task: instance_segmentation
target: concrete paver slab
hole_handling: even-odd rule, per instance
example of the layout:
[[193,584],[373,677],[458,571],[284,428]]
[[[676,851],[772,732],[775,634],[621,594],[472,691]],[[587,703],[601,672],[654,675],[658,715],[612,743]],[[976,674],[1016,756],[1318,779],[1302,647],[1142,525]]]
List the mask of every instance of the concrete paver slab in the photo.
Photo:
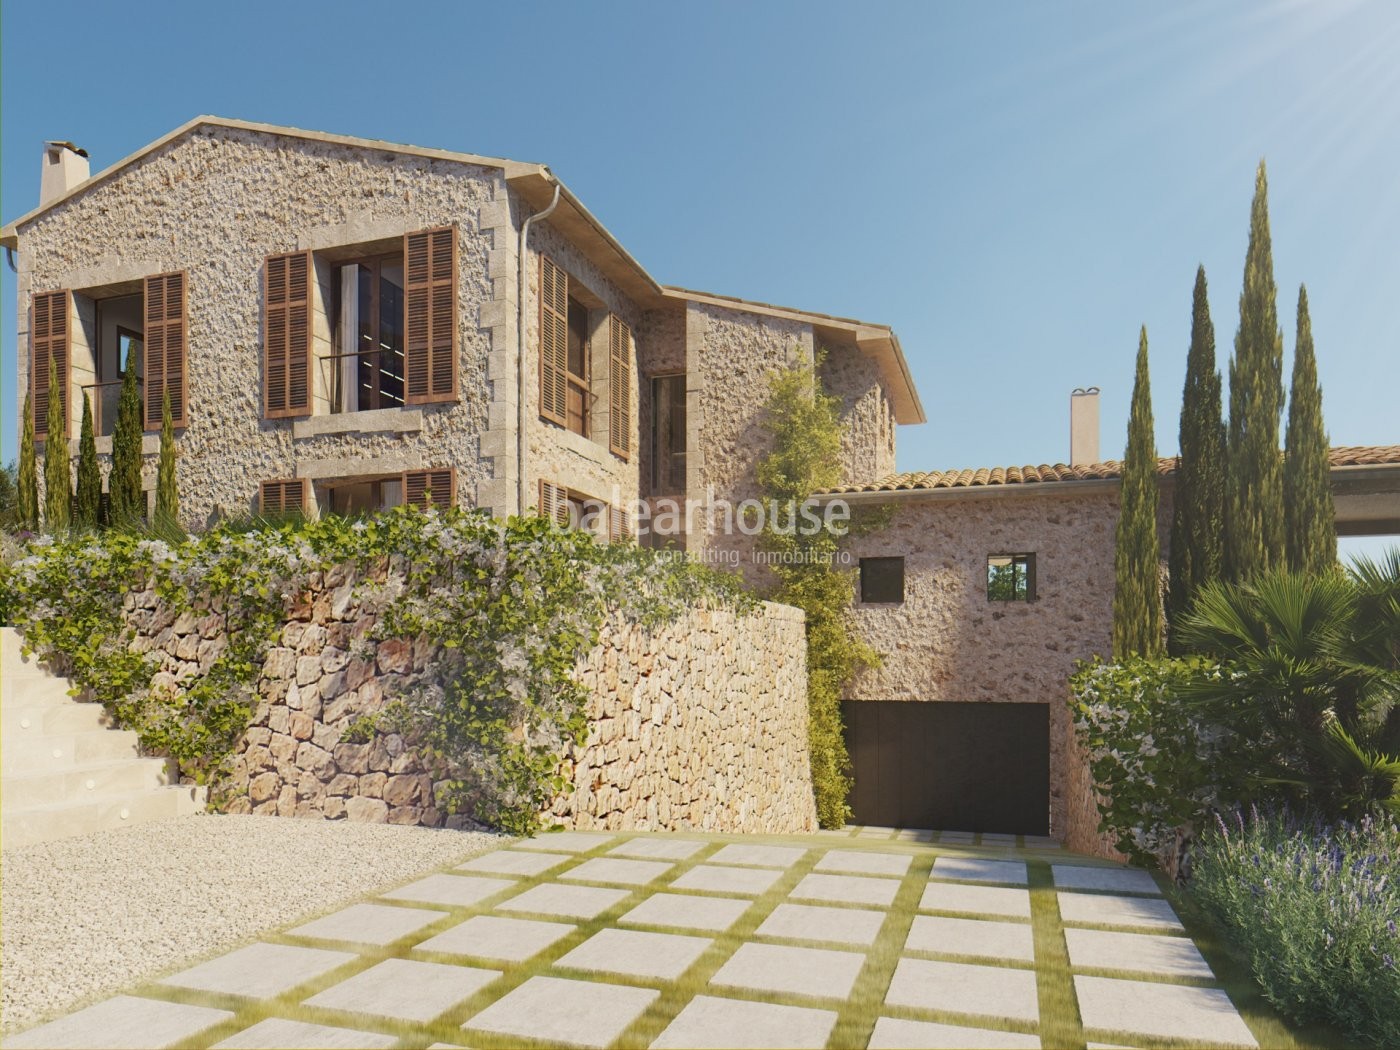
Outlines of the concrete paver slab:
[[387,945],[448,916],[448,912],[373,904],[356,904],[327,916],[293,928],[289,932],[296,936],[375,945]]
[[988,882],[1024,886],[1028,884],[1027,869],[1023,862],[992,860],[978,858],[941,856],[935,859],[930,878]]
[[813,869],[820,872],[838,872],[873,875],[883,875],[901,877],[906,873],[913,859],[911,855],[855,850],[831,850],[824,854]]
[[893,901],[901,884],[893,879],[859,876],[810,874],[803,877],[790,894],[795,899],[801,899],[856,904],[887,906]]
[[895,837],[896,841],[924,843],[932,843],[937,836],[937,832],[926,829],[905,829],[898,832]]
[[729,928],[752,904],[747,900],[722,898],[662,892],[654,894],[620,918],[620,922],[638,925],[660,926],[716,932],[721,932]]
[[873,945],[886,918],[886,912],[861,909],[825,907],[785,903],[777,906],[757,929],[757,936],[840,943],[866,947]]
[[905,946],[905,950],[974,956],[1029,962],[1034,962],[1033,928],[1028,924],[919,915],[914,918]]
[[516,962],[524,960],[544,950],[576,930],[575,925],[534,920],[483,915],[474,916],[436,936],[417,944],[416,949],[478,958]]
[[204,991],[259,998],[275,996],[315,978],[359,957],[353,953],[295,946],[258,943],[234,951],[161,980],[162,984]]
[[475,858],[457,867],[456,871],[522,876],[533,876],[541,874],[573,859],[572,855],[551,853],[540,851],[497,850]]
[[305,1000],[308,1005],[409,1021],[427,1022],[466,999],[501,975],[499,971],[390,958]]
[[863,953],[833,950],[748,943],[741,946],[711,979],[711,984],[762,992],[774,992],[823,998],[843,998],[847,997],[866,958]]
[[797,1050],[819,1050],[825,1046],[837,1019],[835,1011],[721,998],[701,995],[692,999],[650,1046],[655,1050],[690,1050],[702,1050],[730,1048],[737,1050],[766,1050],[770,1048],[793,1048]]
[[1065,934],[1071,965],[1077,969],[1092,968],[1132,971],[1169,976],[1213,979],[1214,975],[1198,949],[1189,938],[1149,934],[1112,932],[1097,930],[1066,928]]
[[168,1046],[190,1039],[199,1033],[234,1016],[230,1011],[123,995],[101,1002],[4,1040],[4,1047],[19,1050],[61,1050],[65,1048],[82,1047],[94,1050],[122,1050]]
[[1081,923],[1162,929],[1183,930],[1183,926],[1168,902],[1162,899],[1111,896],[1107,895],[1068,892],[1057,894],[1062,920],[1067,923]]
[[683,860],[692,856],[706,845],[704,841],[664,838],[649,838],[643,837],[630,840],[608,851],[609,855],[634,857],[643,859],[666,860]]
[[498,905],[497,910],[510,912],[533,913],[571,918],[591,919],[608,910],[628,895],[628,890],[597,887],[577,886],[546,883],[534,887]]
[[1257,1041],[1223,990],[1079,975],[1073,979],[1085,1029],[1129,1032],[1167,1039],[1196,1040],[1215,1045],[1258,1046]]
[[368,1050],[392,1046],[398,1041],[394,1036],[280,1018],[268,1018],[216,1044],[213,1050],[323,1050]]
[[1038,997],[1035,971],[905,958],[898,963],[885,998],[886,1005],[955,1012],[1038,1022]]
[[473,1029],[538,1040],[553,1045],[564,1044],[597,1047],[607,1047],[661,995],[658,991],[596,982],[537,976],[528,980],[468,1020],[462,1028],[469,1032]]
[[533,838],[513,843],[512,849],[533,849],[573,853],[588,852],[616,839],[616,835],[569,831],[561,832],[543,833]]
[[434,874],[381,895],[384,899],[409,901],[463,907],[471,906],[486,898],[506,890],[513,889],[518,885],[515,880],[450,874]]
[[555,966],[644,978],[674,980],[680,977],[713,942],[710,938],[609,928],[600,931],[556,961]]
[[1112,891],[1116,892],[1161,895],[1161,890],[1150,873],[1137,869],[1082,866],[1078,865],[1052,864],[1051,869],[1056,889]]
[[1028,890],[1015,888],[994,886],[976,886],[953,883],[930,882],[924,890],[919,907],[923,910],[930,910],[1012,916],[1030,918],[1030,899]]
[[670,889],[697,890],[748,896],[757,896],[767,891],[782,875],[781,871],[700,864],[686,872],[670,884]]
[[938,842],[944,844],[951,844],[962,845],[973,844],[976,839],[976,834],[971,832],[952,830],[954,831],[944,831],[939,834]]
[[1041,1043],[1039,1037],[1028,1034],[976,1028],[929,1022],[882,1017],[877,1020],[868,1045],[869,1050],[922,1050],[926,1048],[960,1050],[1039,1050]]
[[607,857],[590,859],[562,874],[560,878],[566,880],[610,883],[628,885],[643,885],[661,876],[675,866],[669,862],[622,859]]
[[737,843],[724,846],[714,854],[707,858],[707,863],[780,868],[786,868],[802,858],[807,851],[803,848]]

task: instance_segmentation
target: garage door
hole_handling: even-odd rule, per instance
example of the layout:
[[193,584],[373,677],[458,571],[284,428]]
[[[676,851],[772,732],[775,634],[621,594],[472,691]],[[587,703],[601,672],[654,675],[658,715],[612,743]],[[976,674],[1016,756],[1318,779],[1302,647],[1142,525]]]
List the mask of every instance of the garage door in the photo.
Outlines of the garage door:
[[1004,703],[848,701],[842,704],[855,784],[850,800],[855,824],[1044,835],[1049,833],[1049,710],[1046,704]]

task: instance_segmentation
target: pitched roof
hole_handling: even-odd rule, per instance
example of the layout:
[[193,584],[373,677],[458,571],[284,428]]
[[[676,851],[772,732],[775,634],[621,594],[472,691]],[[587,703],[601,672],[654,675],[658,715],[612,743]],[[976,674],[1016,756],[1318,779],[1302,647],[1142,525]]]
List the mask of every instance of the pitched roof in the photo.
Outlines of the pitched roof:
[[[825,495],[844,495],[860,493],[885,493],[924,492],[945,489],[1004,488],[1010,486],[1072,482],[1116,480],[1122,476],[1122,461],[1106,461],[1100,463],[1072,466],[1066,464],[980,468],[943,471],[924,471],[891,474],[871,484],[820,494]],[[1400,445],[1385,446],[1341,446],[1330,449],[1330,464],[1332,469],[1384,465],[1400,466]],[[1168,476],[1176,472],[1176,457],[1159,458],[1157,469],[1159,475]]]

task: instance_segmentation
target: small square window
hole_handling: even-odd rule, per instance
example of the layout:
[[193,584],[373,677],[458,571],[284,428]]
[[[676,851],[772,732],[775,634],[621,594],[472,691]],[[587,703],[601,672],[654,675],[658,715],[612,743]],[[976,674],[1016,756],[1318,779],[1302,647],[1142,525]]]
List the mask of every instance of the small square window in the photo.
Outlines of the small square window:
[[987,561],[987,596],[989,601],[1036,601],[1036,554],[1015,554],[989,555]]
[[895,604],[904,602],[904,557],[876,557],[860,559],[860,591],[862,604]]

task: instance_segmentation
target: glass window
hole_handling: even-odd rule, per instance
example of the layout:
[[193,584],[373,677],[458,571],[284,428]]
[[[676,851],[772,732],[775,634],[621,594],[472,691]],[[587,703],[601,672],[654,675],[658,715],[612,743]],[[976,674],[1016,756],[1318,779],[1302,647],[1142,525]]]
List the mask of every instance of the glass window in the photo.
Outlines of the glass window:
[[987,561],[987,596],[989,601],[1034,601],[1036,597],[1035,570],[1035,554],[1021,554],[989,555]]
[[404,271],[401,253],[344,264],[335,268],[334,284],[339,300],[335,364],[331,377],[332,409],[335,413],[402,406],[404,402]]
[[904,557],[876,557],[859,559],[861,602],[865,604],[895,604],[904,602]]
[[652,487],[655,494],[670,495],[684,493],[686,485],[686,378],[684,374],[654,377],[652,381],[652,440],[653,468]]
[[568,381],[567,404],[568,429],[583,436],[588,436],[589,396],[589,363],[588,342],[589,312],[587,307],[571,296],[568,301],[567,332]]

